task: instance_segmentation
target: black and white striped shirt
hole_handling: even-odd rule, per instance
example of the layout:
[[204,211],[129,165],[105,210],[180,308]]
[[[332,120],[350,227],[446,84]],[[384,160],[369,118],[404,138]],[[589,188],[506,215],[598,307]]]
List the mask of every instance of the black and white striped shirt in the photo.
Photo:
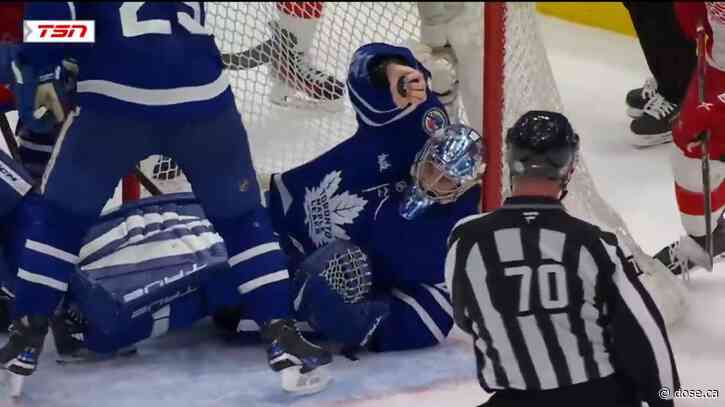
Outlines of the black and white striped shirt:
[[637,277],[636,266],[630,253],[617,242],[616,235],[602,231],[597,227],[568,215],[557,200],[541,197],[510,197],[498,211],[464,218],[454,227],[449,240],[449,249],[446,261],[446,281],[451,290],[456,324],[473,336],[480,384],[487,391],[512,389],[525,390],[547,390],[607,377],[616,371],[632,378],[646,401],[661,405],[656,393],[663,385],[672,389],[679,384],[675,365],[661,315]]

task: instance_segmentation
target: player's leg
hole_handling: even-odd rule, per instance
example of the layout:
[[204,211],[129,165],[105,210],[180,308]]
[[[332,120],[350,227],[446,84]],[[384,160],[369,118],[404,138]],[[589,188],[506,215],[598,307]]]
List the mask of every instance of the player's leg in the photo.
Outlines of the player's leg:
[[[683,102],[682,111],[674,131],[675,144],[671,156],[671,162],[675,184],[675,194],[683,226],[687,234],[678,241],[669,245],[656,254],[655,258],[663,262],[673,273],[678,274],[694,266],[705,266],[708,262],[708,255],[704,250],[705,236],[704,200],[701,161],[698,153],[699,149],[692,141],[694,137],[689,129],[696,125],[694,121],[700,120],[691,114],[699,103],[697,81],[693,79]],[[710,177],[712,209],[711,217],[714,240],[713,252],[717,256],[725,252],[725,228],[722,218],[725,204],[725,161],[710,159]],[[725,86],[725,73],[708,66],[706,74],[710,85],[705,91],[706,100],[723,105],[717,98],[717,90]],[[725,133],[725,129],[717,128],[712,131],[712,140],[721,140]],[[711,157],[718,156],[723,147],[717,145],[718,141],[713,141],[711,147]]]
[[642,88],[641,92],[631,91],[626,97],[635,118],[630,127],[634,144],[638,146],[647,146],[671,141],[672,122],[679,111],[679,106],[686,92],[689,79],[696,64],[695,44],[686,37],[681,30],[675,14],[673,3],[645,2],[624,2],[629,12],[647,63],[654,78],[655,87],[651,84]]
[[[696,266],[705,266],[708,262],[705,250],[705,238],[704,197],[702,190],[702,176],[700,159],[685,157],[678,148],[674,148],[671,157],[672,168],[675,181],[675,194],[683,226],[687,234],[677,241],[660,250],[654,257],[662,262],[675,274],[679,274]],[[718,256],[722,255],[725,250],[725,223],[722,218],[725,202],[725,163],[718,161],[711,161],[710,165],[712,193],[712,210],[711,214],[714,246],[713,253]]]
[[244,314],[249,316],[261,326],[262,337],[268,342],[268,355],[270,366],[277,371],[282,371],[283,387],[288,391],[312,392],[321,390],[330,380],[318,373],[320,382],[296,384],[285,381],[289,373],[296,370],[304,373],[331,362],[331,355],[326,351],[306,341],[296,329],[292,320],[290,286],[287,260],[279,245],[266,210],[262,207],[259,187],[251,160],[247,138],[239,113],[232,107],[206,122],[191,122],[178,133],[168,137],[165,152],[177,161],[187,176],[210,221],[224,240],[232,273],[229,278],[217,278],[208,283],[219,291],[208,298],[210,312],[227,307],[240,306]]
[[[144,131],[148,132],[149,128],[134,120],[121,120],[94,112],[76,109],[65,122],[41,185],[42,198],[20,215],[32,221],[26,222],[25,245],[19,257],[15,293],[15,309],[9,342],[0,351],[0,363],[10,363],[9,369],[21,374],[30,374],[34,371],[51,315],[67,291],[69,278],[75,270],[82,238],[112,193],[118,180],[139,160],[151,152],[150,145],[140,139]],[[29,347],[33,352],[22,352]]]
[[332,75],[321,70],[312,65],[308,56],[311,48],[314,36],[322,16],[323,2],[277,2],[279,20],[270,23],[273,35],[274,54],[271,63],[272,71],[275,81],[270,96],[272,102],[285,105],[287,97],[295,91],[302,91],[310,98],[322,101],[332,101],[340,99],[344,94],[344,84]]
[[[481,116],[482,110],[482,58],[483,42],[482,5],[478,3],[442,2],[418,2],[418,8],[421,19],[421,42],[431,48],[433,57],[448,59],[452,61],[455,72],[454,78],[466,111],[469,124],[481,133],[482,120]],[[458,108],[458,104],[447,102],[445,97],[439,96],[453,122],[457,122],[458,112],[451,111]],[[435,93],[436,72],[431,71]],[[424,63],[416,51],[416,57]],[[459,96],[454,94],[455,99]]]
[[12,246],[15,242],[13,234],[13,221],[19,206],[23,205],[23,201],[31,189],[33,180],[30,174],[25,171],[23,167],[0,149],[0,331],[6,331],[10,322],[10,310],[13,296],[12,291],[14,284],[15,274],[13,265],[15,261],[11,257]]

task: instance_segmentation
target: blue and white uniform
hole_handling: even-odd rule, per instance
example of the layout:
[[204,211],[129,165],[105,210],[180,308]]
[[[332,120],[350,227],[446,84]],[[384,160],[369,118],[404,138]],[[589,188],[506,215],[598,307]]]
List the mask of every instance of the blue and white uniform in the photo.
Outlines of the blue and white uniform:
[[64,123],[41,185],[42,201],[34,210],[35,222],[29,225],[25,247],[20,257],[16,290],[16,315],[40,314],[48,315],[67,291],[69,279],[75,270],[83,237],[95,220],[121,177],[129,173],[135,164],[151,154],[163,154],[176,160],[184,171],[209,220],[224,240],[234,278],[226,281],[237,293],[232,305],[239,305],[257,322],[289,317],[290,310],[287,302],[267,300],[289,297],[289,279],[286,259],[273,232],[268,215],[262,206],[245,130],[238,112],[212,36],[203,28],[205,16],[203,4],[194,2],[27,3],[25,19],[80,19],[95,20],[97,41],[93,44],[24,44],[19,51],[19,61],[41,72],[58,65],[63,57],[73,57],[81,68],[78,83],[78,106]]
[[433,345],[443,340],[453,326],[452,309],[444,283],[444,265],[447,235],[457,220],[478,212],[479,188],[473,188],[452,204],[432,206],[416,219],[409,221],[400,216],[399,207],[405,187],[411,182],[410,172],[415,156],[435,130],[449,123],[443,105],[430,93],[426,102],[414,108],[396,108],[387,88],[372,86],[369,69],[372,61],[384,57],[395,57],[428,74],[407,49],[374,43],[361,47],[354,55],[347,84],[360,127],[353,136],[311,162],[272,177],[268,206],[276,229],[280,234],[283,246],[292,259],[291,271],[307,255],[336,239],[351,240],[369,255],[373,276],[374,291],[388,293],[391,298],[391,313],[378,329],[371,343],[372,349],[383,351],[415,348]]

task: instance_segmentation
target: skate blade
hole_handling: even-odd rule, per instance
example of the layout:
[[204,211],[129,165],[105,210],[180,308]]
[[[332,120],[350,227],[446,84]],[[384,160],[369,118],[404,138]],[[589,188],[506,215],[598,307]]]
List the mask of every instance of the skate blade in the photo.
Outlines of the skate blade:
[[282,388],[288,392],[297,395],[307,395],[317,393],[325,389],[331,381],[332,377],[330,372],[325,365],[306,373],[301,373],[302,366],[292,366],[280,371],[282,384]]
[[338,113],[344,111],[344,104],[341,100],[331,101],[320,101],[307,98],[303,96],[293,95],[275,99],[270,98],[270,102],[274,105],[282,107],[315,112]]
[[643,109],[639,109],[627,106],[626,113],[630,118],[635,119],[636,119],[642,116],[644,112]]
[[345,110],[344,102],[345,97],[344,95],[337,99],[331,100],[316,99],[306,95],[303,91],[294,88],[282,82],[275,82],[270,90],[269,99],[272,104],[277,106],[302,110],[307,110],[316,112],[339,113]]
[[66,355],[59,355],[55,362],[61,365],[83,364],[99,362],[117,358],[120,357],[130,357],[135,355],[138,353],[135,347],[124,349],[108,354],[101,354],[86,350],[77,353]]
[[631,141],[632,145],[637,148],[642,149],[649,147],[655,146],[672,142],[672,135],[671,131],[663,133],[647,135],[637,135],[630,132],[633,138]]
[[8,370],[3,370],[2,375],[2,379],[0,382],[2,386],[2,392],[7,398],[11,398],[15,399],[19,398],[22,394],[23,387],[25,376],[19,375]]

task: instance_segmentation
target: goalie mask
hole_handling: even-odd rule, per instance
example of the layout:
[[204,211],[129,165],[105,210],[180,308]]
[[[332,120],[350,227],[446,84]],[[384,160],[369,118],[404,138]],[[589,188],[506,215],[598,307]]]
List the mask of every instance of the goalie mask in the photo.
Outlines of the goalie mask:
[[400,207],[400,215],[407,219],[413,219],[434,203],[445,204],[453,202],[470,188],[478,183],[481,175],[485,168],[484,158],[485,150],[481,136],[473,129],[465,125],[455,124],[440,129],[434,133],[417,155],[411,170],[412,184],[406,192]]

